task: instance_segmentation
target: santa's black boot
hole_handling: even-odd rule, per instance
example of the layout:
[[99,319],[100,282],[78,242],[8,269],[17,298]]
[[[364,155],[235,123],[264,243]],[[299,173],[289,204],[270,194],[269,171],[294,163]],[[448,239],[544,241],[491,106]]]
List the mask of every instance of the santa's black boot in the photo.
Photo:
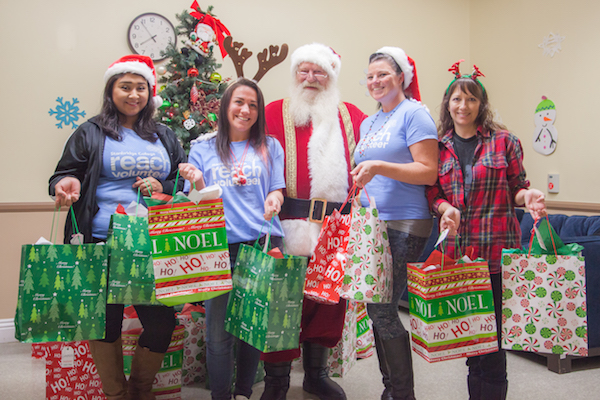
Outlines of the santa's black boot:
[[346,400],[346,396],[342,388],[328,376],[328,367],[327,362],[329,353],[329,349],[315,343],[303,342],[303,362],[305,373],[303,384],[303,389],[307,392],[318,396],[320,400]]
[[283,362],[272,363],[266,362],[264,364],[265,374],[264,383],[265,381],[264,391],[260,399],[261,400],[286,400],[286,394],[289,388],[290,381],[291,361],[285,361]]

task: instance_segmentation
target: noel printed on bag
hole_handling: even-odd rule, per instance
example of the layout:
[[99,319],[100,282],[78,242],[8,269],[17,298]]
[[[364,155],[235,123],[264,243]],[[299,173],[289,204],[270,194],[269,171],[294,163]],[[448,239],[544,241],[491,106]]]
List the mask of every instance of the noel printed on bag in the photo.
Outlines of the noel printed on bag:
[[150,239],[148,232],[148,218],[116,213],[111,216],[107,240],[107,244],[109,251],[109,259],[108,304],[127,304],[160,305],[156,298],[154,287],[154,270]]
[[387,231],[386,223],[378,218],[378,211],[375,204],[375,200],[371,197],[369,207],[352,207],[348,247],[347,245],[347,259],[341,295],[345,299],[369,303],[390,303],[392,296],[392,258]]
[[564,245],[547,220],[542,220],[538,232],[539,240],[531,239],[532,248],[530,256],[526,250],[514,249],[504,249],[502,253],[503,271],[502,348],[507,349],[563,355],[588,356],[585,261],[581,254],[583,246],[576,244]]
[[425,263],[407,263],[411,334],[413,350],[429,362],[435,362],[463,357],[472,357],[497,351],[498,347],[495,313],[488,265],[485,260],[476,260],[468,262],[461,260],[454,260],[442,254],[435,249]]
[[222,200],[214,200],[200,201],[197,205],[191,202],[153,206],[149,208],[149,230],[152,246],[156,287],[156,298],[162,303],[170,306],[179,304],[197,302],[218,296],[231,290],[232,286],[229,254]]
[[346,262],[346,252],[349,236],[348,236],[350,224],[350,214],[341,214],[336,208],[331,215],[326,217],[323,223],[316,246],[307,268],[306,281],[304,292],[305,296],[317,302],[327,304],[335,304],[339,303],[341,285],[344,274]]
[[99,244],[83,244],[79,245],[67,244],[58,245],[52,244],[22,245],[19,287],[19,294],[15,319],[15,339],[24,342],[66,342],[93,339],[104,339],[105,321],[107,270],[106,246]]

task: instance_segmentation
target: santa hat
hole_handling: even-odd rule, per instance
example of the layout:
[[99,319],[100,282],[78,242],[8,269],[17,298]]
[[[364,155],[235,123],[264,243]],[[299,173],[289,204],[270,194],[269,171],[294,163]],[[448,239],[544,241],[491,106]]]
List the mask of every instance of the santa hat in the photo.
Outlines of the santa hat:
[[301,63],[306,62],[313,63],[321,67],[331,77],[337,78],[341,68],[341,57],[331,48],[322,44],[316,43],[304,45],[295,50],[291,57],[291,70],[294,75],[298,67]]
[[105,85],[111,77],[120,74],[131,73],[139,75],[145,78],[150,86],[153,97],[154,104],[156,108],[160,107],[163,102],[160,96],[156,96],[156,71],[152,60],[150,57],[141,55],[135,55],[127,55],[122,57],[110,65],[104,75]]
[[412,95],[412,98],[418,101],[421,101],[415,64],[413,59],[407,56],[405,52],[401,48],[395,47],[385,46],[376,51],[376,53],[382,53],[391,56],[401,69],[404,74],[404,79],[403,88]]

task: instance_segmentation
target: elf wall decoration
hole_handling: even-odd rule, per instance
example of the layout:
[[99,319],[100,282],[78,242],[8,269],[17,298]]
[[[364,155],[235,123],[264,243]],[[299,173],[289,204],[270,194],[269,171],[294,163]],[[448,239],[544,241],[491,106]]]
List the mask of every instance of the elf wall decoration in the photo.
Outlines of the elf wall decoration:
[[538,105],[535,111],[535,129],[533,137],[533,147],[536,152],[545,155],[550,155],[556,150],[558,135],[557,131],[553,124],[556,118],[556,111],[555,104],[545,96],[542,96],[542,100]]

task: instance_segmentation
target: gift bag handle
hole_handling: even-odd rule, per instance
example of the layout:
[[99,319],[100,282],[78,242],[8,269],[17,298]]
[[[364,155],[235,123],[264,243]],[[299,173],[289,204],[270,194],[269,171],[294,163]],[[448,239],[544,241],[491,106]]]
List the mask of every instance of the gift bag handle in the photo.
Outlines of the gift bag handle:
[[[537,224],[540,219],[538,215],[534,220],[533,225],[531,230],[531,234],[529,243],[530,243],[529,249],[527,257],[529,258],[532,249],[533,241],[535,234],[535,228]],[[549,234],[551,239],[555,256],[557,256],[557,251],[556,246],[553,235],[552,233],[553,229],[548,229]],[[548,216],[549,215],[545,215],[546,219],[549,226],[550,228],[551,226],[550,222]]]
[[[463,257],[462,251],[459,240],[459,236],[457,233],[454,238],[454,245],[455,255],[458,248],[459,256],[460,254],[459,259],[462,259]],[[445,244],[447,243],[447,239],[444,239],[440,244],[442,256],[441,269],[442,272],[444,270],[445,256]]]
[[[58,227],[58,219],[56,219],[57,212],[60,213],[61,206],[59,205],[58,209],[55,208],[54,210],[52,222],[50,238],[50,242],[53,243],[56,239]],[[56,225],[55,223],[56,220]]]

